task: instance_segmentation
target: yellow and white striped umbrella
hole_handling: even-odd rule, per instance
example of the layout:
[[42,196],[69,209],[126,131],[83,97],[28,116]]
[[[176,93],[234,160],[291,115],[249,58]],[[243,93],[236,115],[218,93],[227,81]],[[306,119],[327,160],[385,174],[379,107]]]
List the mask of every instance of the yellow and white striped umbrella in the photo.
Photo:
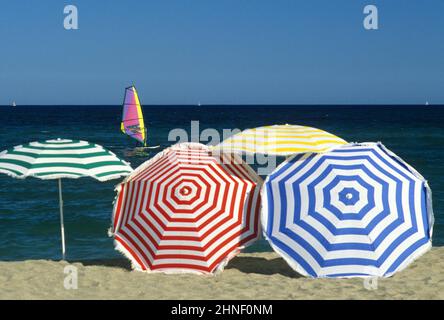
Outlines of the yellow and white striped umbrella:
[[250,129],[245,130],[228,138],[215,147],[226,151],[252,153],[259,153],[264,154],[285,156],[297,153],[315,152],[317,153],[324,152],[341,145],[347,144],[346,141],[330,133],[316,128],[304,126],[285,124],[287,125],[277,125],[267,126]]

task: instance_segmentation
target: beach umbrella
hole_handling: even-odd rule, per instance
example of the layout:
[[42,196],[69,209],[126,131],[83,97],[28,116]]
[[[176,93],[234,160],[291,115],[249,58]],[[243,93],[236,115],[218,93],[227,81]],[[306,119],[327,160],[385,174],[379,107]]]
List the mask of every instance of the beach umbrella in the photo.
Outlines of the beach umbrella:
[[63,259],[65,259],[65,244],[63,210],[62,187],[62,178],[67,178],[76,179],[82,177],[91,177],[100,181],[105,181],[118,178],[130,174],[132,170],[128,163],[120,159],[113,153],[99,145],[79,140],[56,139],[39,142],[33,142],[26,144],[13,147],[0,153],[0,173],[4,173],[15,178],[23,179],[27,177],[33,177],[45,180],[52,179],[58,179],[62,248]]
[[248,129],[236,134],[228,138],[215,147],[227,151],[253,154],[257,153],[281,156],[286,156],[298,153],[315,152],[324,152],[347,143],[346,141],[330,133],[316,128],[304,126],[285,124],[287,125],[274,125]]
[[131,260],[134,269],[141,271],[149,271],[171,273],[191,273],[210,274],[223,269],[227,262],[243,248],[255,241],[259,235],[260,177],[237,156],[226,154],[213,154],[207,146],[196,143],[181,143],[166,149],[140,166],[118,186],[114,207],[112,231],[115,241],[116,248]]
[[433,217],[430,188],[422,176],[414,169],[380,143],[363,143],[347,145],[323,154],[306,154],[296,155],[283,163],[266,179],[262,189],[262,225],[265,236],[275,251],[281,255],[295,271],[310,277],[388,277],[401,270],[431,247]]

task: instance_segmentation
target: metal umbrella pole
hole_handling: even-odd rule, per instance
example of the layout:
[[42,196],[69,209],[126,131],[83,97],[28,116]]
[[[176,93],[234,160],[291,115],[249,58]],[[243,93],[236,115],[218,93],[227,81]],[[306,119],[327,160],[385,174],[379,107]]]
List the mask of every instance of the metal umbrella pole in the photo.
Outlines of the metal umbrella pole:
[[60,215],[60,225],[61,229],[62,249],[62,255],[64,261],[65,259],[65,243],[64,224],[63,206],[62,191],[62,185],[61,178],[58,179],[59,191],[59,195]]

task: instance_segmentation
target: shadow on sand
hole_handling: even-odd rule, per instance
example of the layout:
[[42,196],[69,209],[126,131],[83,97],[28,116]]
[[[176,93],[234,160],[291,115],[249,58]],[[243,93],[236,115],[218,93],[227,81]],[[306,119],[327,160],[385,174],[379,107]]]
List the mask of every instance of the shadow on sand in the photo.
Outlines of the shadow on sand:
[[95,266],[108,267],[125,269],[130,271],[132,270],[130,261],[126,259],[105,259],[103,260],[70,260],[67,262],[72,263],[80,263],[85,266]]
[[[243,273],[268,275],[279,274],[288,277],[297,278],[302,277],[290,268],[283,258],[276,258],[269,260],[259,257],[248,257],[242,256],[240,257],[236,257],[231,260],[225,268],[227,270],[232,269],[236,269]],[[132,270],[130,261],[123,259],[110,259],[108,260],[87,260],[69,261],[69,263],[80,263],[86,266],[97,266],[117,268],[121,268],[130,271]]]
[[229,263],[226,267],[226,269],[236,269],[244,273],[252,273],[266,275],[270,275],[279,274],[287,277],[298,278],[302,276],[300,275],[290,268],[283,258],[276,258],[268,260],[264,258],[258,257],[235,257]]

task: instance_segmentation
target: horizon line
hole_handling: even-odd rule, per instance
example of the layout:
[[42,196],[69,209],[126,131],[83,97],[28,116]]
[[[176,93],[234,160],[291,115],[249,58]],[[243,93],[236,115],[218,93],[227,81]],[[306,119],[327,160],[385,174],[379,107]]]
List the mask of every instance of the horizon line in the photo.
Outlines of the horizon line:
[[[144,106],[157,106],[174,107],[178,106],[185,107],[201,107],[228,106],[226,107],[235,106],[244,106],[248,107],[263,106],[290,106],[294,107],[303,106],[377,106],[413,106],[436,107],[440,107],[444,106],[444,103],[432,104],[424,104],[410,103],[404,104],[400,103],[374,104],[355,104],[351,103],[341,104],[329,104],[325,103],[317,104],[310,103],[312,104],[283,104],[261,103],[256,104],[252,103],[242,104],[222,104],[213,103],[209,104],[143,104],[140,105]],[[26,104],[13,106],[9,105],[0,105],[0,107],[14,108],[27,107],[38,107],[42,106],[57,107],[68,107],[72,106],[87,107],[113,107],[122,106],[122,104]]]

